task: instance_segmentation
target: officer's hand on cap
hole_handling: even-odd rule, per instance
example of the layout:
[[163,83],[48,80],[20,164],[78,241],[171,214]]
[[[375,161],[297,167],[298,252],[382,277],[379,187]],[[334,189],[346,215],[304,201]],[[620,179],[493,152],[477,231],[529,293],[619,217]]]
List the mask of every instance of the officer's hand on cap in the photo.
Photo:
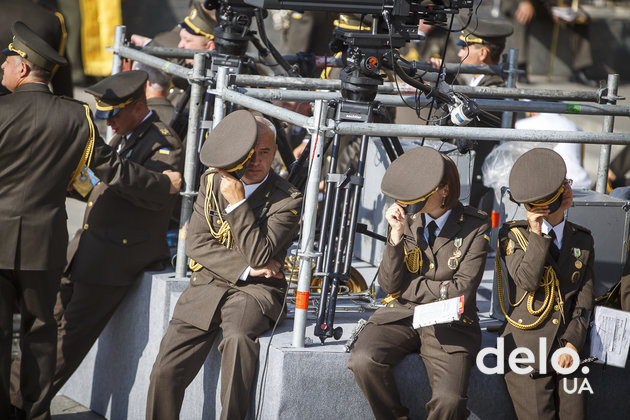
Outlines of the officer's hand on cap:
[[404,207],[400,203],[395,202],[388,208],[385,214],[386,219],[391,228],[390,233],[390,242],[395,245],[399,243],[402,238],[404,230],[404,223],[406,215]]
[[245,199],[245,194],[243,184],[237,179],[228,172],[221,169],[217,169],[218,173],[220,174],[221,178],[220,190],[225,199],[229,202],[230,205],[233,205]]
[[171,194],[177,194],[180,190],[182,182],[182,178],[181,173],[170,170],[166,170],[162,172],[162,173],[168,176],[171,183],[170,189],[169,192]]
[[549,206],[535,207],[528,204],[524,204],[527,212],[527,218],[531,231],[536,234],[540,235],[542,234],[541,227],[542,229],[543,218],[549,214]]

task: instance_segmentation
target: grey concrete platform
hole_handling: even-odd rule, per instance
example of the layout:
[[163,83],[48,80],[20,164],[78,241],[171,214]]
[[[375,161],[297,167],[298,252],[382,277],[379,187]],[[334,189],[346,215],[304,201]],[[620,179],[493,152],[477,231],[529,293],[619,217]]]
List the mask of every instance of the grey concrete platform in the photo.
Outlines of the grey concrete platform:
[[[138,282],[135,290],[123,303],[102,335],[76,373],[59,393],[110,419],[143,419],[150,371],[176,301],[187,284],[187,279],[178,279],[169,273],[147,273]],[[304,348],[292,348],[292,318],[281,324],[272,339],[267,335],[260,339],[261,351],[258,383],[250,407],[257,407],[260,419],[360,419],[372,417],[368,404],[345,365],[349,356],[342,347],[359,318],[368,318],[371,311],[360,313],[339,313],[335,324],[343,327],[344,333],[340,341],[329,340],[323,345],[313,336],[313,320],[309,320],[306,334],[315,343]],[[589,380],[595,394],[590,398],[589,419],[607,419],[630,418],[630,382],[625,379],[625,370],[610,367],[592,366]],[[220,405],[218,396],[219,372],[219,354],[215,344],[203,368],[187,390],[180,419],[213,419],[219,417]],[[496,375],[486,376],[475,367],[471,376],[468,405],[472,419],[514,419],[510,402],[502,378]],[[424,404],[431,398],[425,369],[419,356],[409,355],[395,370],[404,405],[409,407],[413,418],[425,418]],[[483,347],[496,346],[496,334],[486,331],[487,327],[498,323],[487,316],[490,306],[493,260],[489,259],[478,295],[478,306],[482,315]]]

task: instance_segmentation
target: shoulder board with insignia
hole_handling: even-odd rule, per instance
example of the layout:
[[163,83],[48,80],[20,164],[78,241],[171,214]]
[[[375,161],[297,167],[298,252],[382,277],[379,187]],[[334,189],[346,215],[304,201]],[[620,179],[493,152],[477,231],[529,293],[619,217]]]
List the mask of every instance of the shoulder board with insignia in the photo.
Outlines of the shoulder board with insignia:
[[288,189],[288,193],[290,194],[292,198],[297,198],[302,195],[300,191],[295,186],[294,188],[293,186]]
[[584,232],[590,235],[591,234],[591,230],[583,226],[571,223],[571,227],[572,226],[577,230],[583,231]]
[[525,220],[513,220],[515,221],[510,221],[503,224],[499,230],[498,236],[501,238],[507,237],[508,231],[512,228],[517,227],[527,229],[528,227],[528,222]]
[[298,198],[302,196],[302,192],[294,186],[283,178],[275,174],[275,179],[274,184],[277,188],[283,191],[293,198]]
[[485,219],[488,217],[487,213],[481,210],[479,210],[471,206],[465,206],[464,209],[464,213],[467,215],[476,217],[481,219]]

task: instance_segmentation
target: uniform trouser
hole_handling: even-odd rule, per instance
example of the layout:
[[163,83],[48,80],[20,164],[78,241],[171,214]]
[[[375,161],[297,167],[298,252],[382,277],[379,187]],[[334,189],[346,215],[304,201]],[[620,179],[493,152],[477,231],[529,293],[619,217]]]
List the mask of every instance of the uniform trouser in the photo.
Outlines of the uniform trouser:
[[369,402],[376,419],[395,419],[408,418],[409,410],[401,404],[400,397],[392,369],[409,353],[419,352],[424,362],[432,392],[432,396],[426,407],[428,419],[466,419],[470,412],[466,409],[469,378],[475,356],[464,352],[448,353],[442,349],[431,328],[424,328],[417,331],[411,326],[411,317],[394,323],[377,325],[369,322],[359,336],[347,365],[353,372],[357,383]]
[[[570,375],[566,376],[556,375],[548,375],[533,379],[528,375],[520,375],[510,371],[503,375],[516,413],[519,420],[535,419],[540,420],[562,420],[566,419],[575,420],[585,419],[586,410],[586,394],[577,392],[582,382],[583,375]],[[566,388],[571,391],[574,387],[574,378],[578,378],[576,393],[569,394],[564,391],[563,378],[567,378],[568,382]]]
[[23,355],[17,368],[22,379],[19,391],[24,402],[23,408],[29,419],[50,419],[50,402],[52,398],[52,381],[55,367],[56,349],[56,324],[53,314],[54,305],[62,269],[57,270],[39,271],[24,271],[0,270],[0,388],[0,418],[7,418],[10,408],[10,388],[11,344],[13,323],[12,319],[14,303],[18,302],[21,316],[20,335],[20,348]]
[[171,420],[179,417],[185,390],[197,374],[204,362],[220,329],[224,335],[218,347],[221,354],[221,419],[244,419],[247,412],[259,355],[258,337],[272,326],[273,321],[262,314],[259,304],[250,295],[235,289],[228,290],[207,331],[173,318],[160,345],[160,349],[151,373],[147,404],[146,418]]
[[[55,371],[52,389],[52,397],[56,394],[76,370],[113,315],[116,309],[132,285],[112,286],[79,282],[72,282],[65,276],[61,282],[54,313],[57,324],[57,353]],[[11,403],[18,407],[23,407],[20,391],[20,374],[19,365],[22,354],[21,352],[13,363],[11,371]]]

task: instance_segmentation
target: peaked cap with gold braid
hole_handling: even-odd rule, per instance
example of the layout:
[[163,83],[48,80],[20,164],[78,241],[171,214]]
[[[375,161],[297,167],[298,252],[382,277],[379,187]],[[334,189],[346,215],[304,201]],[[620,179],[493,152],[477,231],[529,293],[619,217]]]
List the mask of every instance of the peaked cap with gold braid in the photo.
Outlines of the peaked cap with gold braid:
[[229,114],[214,128],[205,141],[201,149],[200,156],[201,162],[206,166],[225,170],[231,172],[241,169],[250,158],[253,155],[257,137],[257,124],[255,118],[249,111],[243,110],[239,110]]
[[18,55],[35,65],[48,71],[52,71],[56,65],[67,65],[67,60],[63,57],[51,46],[34,32],[23,22],[18,21],[12,26],[13,39],[6,49],[1,52],[7,56]]
[[492,44],[504,47],[506,42],[506,38],[513,33],[513,27],[511,23],[503,19],[484,17],[480,18],[475,14],[468,23],[468,17],[460,16],[463,25],[468,24],[461,33],[457,45],[462,46],[473,44]]
[[99,119],[106,119],[111,118],[118,114],[124,107],[136,100],[144,97],[144,87],[149,75],[145,71],[137,70],[123,72],[110,76],[84,90],[96,98],[96,110],[95,117]]
[[184,29],[192,35],[203,36],[210,39],[214,39],[214,28],[216,24],[205,9],[204,9],[201,1],[194,1],[193,6],[190,12],[179,25],[180,27]]
[[550,210],[556,206],[552,205],[562,199],[563,185],[566,174],[566,166],[562,157],[556,152],[551,149],[543,148],[535,148],[525,153],[517,159],[512,168],[509,177],[510,194],[513,200],[519,203],[528,203],[534,206],[550,206]]
[[387,169],[381,183],[381,190],[387,196],[403,204],[414,204],[426,200],[430,195],[436,191],[443,177],[445,169],[445,161],[441,153],[430,147],[421,146],[406,152],[391,163]]

